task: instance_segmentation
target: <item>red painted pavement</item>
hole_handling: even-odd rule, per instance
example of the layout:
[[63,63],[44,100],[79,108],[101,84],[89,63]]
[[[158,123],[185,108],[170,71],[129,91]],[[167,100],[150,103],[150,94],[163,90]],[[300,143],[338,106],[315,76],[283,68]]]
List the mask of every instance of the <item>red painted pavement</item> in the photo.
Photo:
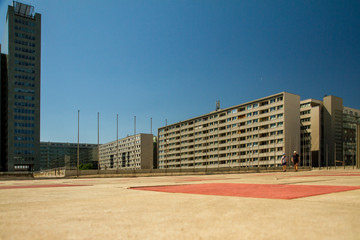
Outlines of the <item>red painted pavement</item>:
[[325,174],[323,175],[304,175],[290,176],[287,177],[320,177],[335,176],[349,177],[356,176],[360,176],[360,174]]
[[61,184],[53,184],[51,185],[33,185],[17,186],[2,186],[1,185],[0,190],[5,189],[16,189],[33,188],[44,188],[61,187],[68,187],[85,186],[91,186],[89,185],[77,185]]
[[258,198],[281,199],[293,199],[331,193],[347,191],[360,189],[360,187],[352,186],[331,186],[309,185],[288,185],[266,184],[247,184],[225,183],[210,183],[208,184],[178,185],[146,187],[136,187],[131,189],[174,193],[183,193],[196,194],[211,195],[226,196],[247,197]]

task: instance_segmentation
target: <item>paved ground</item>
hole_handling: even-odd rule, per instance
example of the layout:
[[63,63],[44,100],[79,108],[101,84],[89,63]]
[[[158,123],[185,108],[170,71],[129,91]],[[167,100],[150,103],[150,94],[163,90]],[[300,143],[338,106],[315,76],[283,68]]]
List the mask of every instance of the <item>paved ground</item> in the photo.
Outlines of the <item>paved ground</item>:
[[336,170],[328,171],[215,175],[126,178],[60,179],[42,180],[0,181],[0,239],[220,239],[224,240],[237,239],[360,239],[360,170]]

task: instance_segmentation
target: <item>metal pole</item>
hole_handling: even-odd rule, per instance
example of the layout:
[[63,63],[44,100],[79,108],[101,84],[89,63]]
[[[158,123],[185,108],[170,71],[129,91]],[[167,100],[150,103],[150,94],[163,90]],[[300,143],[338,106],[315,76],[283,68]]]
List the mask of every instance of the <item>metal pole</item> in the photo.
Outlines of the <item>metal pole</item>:
[[219,149],[220,146],[219,141],[219,136],[220,132],[219,125],[219,121],[217,121],[217,148],[218,162],[218,170],[219,172],[220,164]]
[[208,127],[206,127],[205,134],[206,134],[205,137],[205,151],[206,155],[205,153],[206,161],[206,167],[205,172],[207,172],[208,163],[208,159],[207,146],[207,131]]
[[196,146],[195,137],[195,129],[196,121],[198,120],[194,120],[193,123],[194,124],[193,129],[193,147],[194,145],[193,154],[193,160],[194,164],[193,162],[194,169],[193,169],[195,173],[195,167],[196,169],[195,165],[196,165],[195,161],[196,163],[195,158],[195,144]]
[[117,170],[118,172],[119,161],[119,157],[118,153],[119,153],[118,138],[118,113],[117,116]]
[[334,156],[334,160],[335,170],[336,170],[337,161],[336,160],[336,144],[335,142]]
[[328,144],[326,144],[326,169],[328,169]]
[[135,172],[136,160],[136,116],[134,116],[134,159],[133,157],[134,170]]
[[321,152],[323,145],[323,143],[319,141],[319,147],[318,162],[318,167],[320,171],[320,169],[321,161],[320,160],[322,156],[322,152]]
[[98,114],[98,131],[97,138],[98,142],[97,146],[98,154],[98,172],[100,169],[100,159],[99,144],[99,111]]
[[[257,157],[258,163],[258,167],[259,169],[260,159],[260,154],[259,150],[260,142],[260,138],[259,131],[260,133],[260,129],[258,126],[258,132],[257,136],[258,134],[257,147],[257,151],[258,155],[257,153],[258,159]],[[253,155],[253,150],[251,150],[252,152]]]
[[167,136],[168,137],[167,131],[168,133],[167,123],[167,119],[165,119],[166,123],[166,126],[165,131],[166,129],[165,136],[166,134],[165,145],[166,149],[164,150],[166,151],[165,158],[165,168],[167,172],[167,164],[168,162],[167,158],[168,154],[167,148],[168,142]]
[[[260,169],[260,157],[259,157],[258,158],[258,172]],[[258,156],[259,156],[259,143],[258,141]],[[258,131],[258,137],[259,135],[259,129]],[[251,146],[254,147],[254,146],[255,145]],[[250,151],[252,151],[251,149]],[[251,133],[250,132],[250,134],[251,134]],[[266,154],[265,155],[266,157]]]
[[182,146],[182,138],[181,137],[182,133],[181,130],[182,132],[181,127],[182,123],[180,121],[179,125],[180,123],[180,135],[179,133],[180,137],[179,135],[180,139],[180,171],[181,173],[182,161],[182,150],[181,152],[182,148],[181,150]]
[[310,143],[309,150],[309,165],[312,169],[312,139],[310,134],[309,139]]
[[150,118],[150,134],[152,134],[152,118]]
[[276,171],[276,142],[275,138],[276,134],[274,134],[274,171]]
[[[303,142],[302,140],[303,144],[303,151],[302,153],[303,157],[303,161],[301,161],[301,164],[303,168],[305,165],[306,156],[305,155],[305,145],[306,147],[305,143],[306,143],[305,139],[305,135],[306,131],[304,129],[303,136],[303,140],[302,138]],[[300,136],[300,142],[301,140],[301,134]]]
[[343,143],[343,165],[345,170],[346,160],[345,147],[344,141]]
[[[231,166],[231,129],[230,132],[230,139],[228,149],[229,147],[229,153],[228,151],[229,157],[229,161],[228,159],[229,163],[229,167],[228,165],[229,169]],[[229,140],[228,138],[227,140]]]
[[355,147],[356,157],[355,161],[356,167],[358,170],[360,167],[360,161],[359,163],[360,157],[360,153],[359,144],[360,138],[359,134],[360,130],[360,124],[357,124],[356,126]]
[[336,155],[337,157],[336,152],[336,143],[334,143],[334,161],[335,169],[336,169],[337,162],[337,158]]
[[241,143],[240,138],[241,134],[240,133],[240,123],[238,123],[239,128],[238,133],[238,145],[239,151],[238,149],[239,167],[239,172],[241,169],[241,151],[240,144],[241,146],[240,141]]
[[80,110],[78,110],[78,139],[77,154],[77,177],[79,177],[79,116]]

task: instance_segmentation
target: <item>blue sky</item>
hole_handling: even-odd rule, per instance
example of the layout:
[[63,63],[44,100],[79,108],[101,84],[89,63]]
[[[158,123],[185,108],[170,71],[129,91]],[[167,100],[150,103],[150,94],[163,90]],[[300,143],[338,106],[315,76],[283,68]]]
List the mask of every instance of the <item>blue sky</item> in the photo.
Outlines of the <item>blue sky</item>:
[[[134,134],[134,115],[137,120],[136,132],[150,133],[150,117],[153,121],[152,133],[157,134],[157,128],[164,126],[166,120],[170,124],[207,113],[215,109],[216,100],[220,100],[221,107],[225,108],[284,91],[300,95],[302,99],[312,98],[322,100],[324,94],[342,97],[345,106],[360,109],[360,10],[360,1],[257,0],[220,1],[210,0],[133,0],[121,1],[79,0],[73,1],[25,0],[21,2],[35,6],[35,12],[42,13],[41,126],[41,141],[77,142],[77,114],[80,109],[80,142],[97,143],[97,113],[100,112],[100,144],[116,140],[116,114],[119,114],[119,138]],[[3,32],[7,7],[12,1],[0,1],[0,33]]]

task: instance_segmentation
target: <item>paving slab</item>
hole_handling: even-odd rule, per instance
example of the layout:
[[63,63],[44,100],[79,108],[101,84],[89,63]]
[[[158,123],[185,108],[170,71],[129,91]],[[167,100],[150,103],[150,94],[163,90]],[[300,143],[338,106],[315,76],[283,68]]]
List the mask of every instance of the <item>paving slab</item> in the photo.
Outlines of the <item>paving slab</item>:
[[[157,239],[326,239],[360,239],[360,230],[358,226],[360,210],[360,170],[325,171],[236,174],[124,178],[55,179],[39,180],[9,180],[0,182],[0,239]],[[249,187],[245,190],[255,195],[269,188],[276,196],[278,188],[294,194],[301,188],[306,192],[317,188],[328,189],[346,189],[346,191],[329,191],[324,193],[299,197],[291,199],[276,199],[269,197],[224,195],[230,185],[232,191],[240,191],[243,186]],[[156,187],[177,188],[182,186],[188,186],[197,190],[205,186],[212,191],[212,195],[197,193],[184,193],[180,191],[167,192],[143,190],[139,189]]]

